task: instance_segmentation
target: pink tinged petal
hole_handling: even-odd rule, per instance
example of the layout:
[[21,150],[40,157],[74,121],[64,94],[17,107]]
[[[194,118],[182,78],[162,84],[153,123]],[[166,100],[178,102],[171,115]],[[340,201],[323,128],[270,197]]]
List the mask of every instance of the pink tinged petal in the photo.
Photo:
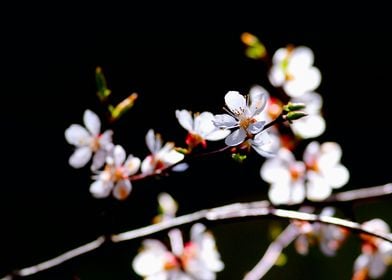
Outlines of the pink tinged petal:
[[340,146],[340,145],[334,142],[326,142],[321,145],[321,154],[318,161],[318,164],[321,169],[326,169],[335,165],[339,163],[342,155],[342,150]]
[[101,123],[98,117],[95,113],[90,110],[87,109],[84,113],[83,119],[85,125],[92,135],[97,136],[100,132],[101,127]]
[[91,170],[94,171],[98,170],[100,168],[105,164],[107,152],[104,150],[99,150],[94,154],[93,159],[93,161],[91,166]]
[[265,121],[261,121],[254,123],[250,124],[247,130],[252,134],[256,134],[260,132],[261,132],[265,125]]
[[262,87],[260,86],[253,86],[250,91],[249,93],[250,97],[250,111],[253,116],[259,115],[264,109],[266,107],[268,98],[269,96],[268,92]]
[[368,255],[362,254],[358,256],[354,263],[354,272],[355,272],[359,271],[368,267],[370,262],[370,256]]
[[304,139],[314,138],[323,134],[326,128],[326,123],[324,119],[324,118],[319,115],[309,115],[297,120],[295,120],[291,125],[292,131],[293,129],[294,134]]
[[113,185],[113,183],[111,182],[106,182],[101,180],[97,180],[90,185],[90,193],[96,198],[103,198],[108,197],[112,189]]
[[307,255],[309,250],[309,245],[308,240],[306,236],[307,235],[302,234],[298,236],[298,237],[295,241],[295,248],[298,253],[302,255]]
[[111,130],[107,130],[100,136],[99,141],[100,145],[102,149],[106,149],[106,150],[110,149],[110,148],[112,144],[112,139],[113,131]]
[[126,153],[122,146],[118,145],[117,145],[114,147],[113,154],[114,165],[118,167],[119,166],[121,166],[124,162],[126,157]]
[[120,180],[115,186],[113,190],[113,194],[115,198],[119,200],[123,200],[127,198],[129,195],[132,189],[132,186],[130,180],[126,179],[122,180]]
[[269,72],[268,79],[269,77],[269,80],[273,86],[278,87],[283,85],[285,81],[285,75],[281,68],[277,65],[273,65],[275,66],[272,66]]
[[183,163],[179,164],[175,166],[171,169],[174,172],[182,172],[186,171],[189,167],[190,166],[186,163]]
[[278,152],[278,157],[283,161],[287,163],[292,163],[296,161],[294,156],[293,154],[289,149],[285,148],[281,148]]
[[189,132],[193,132],[193,119],[190,112],[186,110],[176,110],[175,114],[181,126]]
[[227,114],[217,114],[219,115],[215,115],[213,122],[214,125],[219,128],[226,129],[226,128],[228,129],[236,127],[240,126],[239,125],[237,120],[231,116]]
[[124,168],[126,169],[126,175],[129,176],[136,174],[139,169],[141,164],[141,160],[139,158],[132,156],[134,155],[129,155],[127,159],[124,164]]
[[305,163],[309,165],[313,165],[319,154],[320,150],[320,144],[316,141],[312,141],[306,146],[303,157]]
[[[166,257],[169,253],[162,243],[156,240],[145,240],[143,243],[143,249],[134,259],[132,263],[133,270],[139,275],[145,277],[152,276],[165,270],[164,265],[165,267]],[[161,279],[167,279],[166,277]]]
[[83,127],[80,125],[76,124],[72,124],[70,127],[65,130],[65,135],[66,141],[70,144],[80,147],[81,146],[89,145],[91,140],[91,136],[89,132]]
[[349,172],[347,168],[342,165],[337,165],[336,167],[326,170],[323,174],[327,182],[331,187],[336,189],[341,187],[345,185],[348,182],[349,178]]
[[371,258],[369,265],[369,276],[372,278],[378,278],[382,276],[386,272],[387,268],[385,261],[381,253],[375,253]]
[[236,91],[229,91],[225,96],[225,102],[230,111],[234,113],[239,112],[243,112],[247,107],[246,100],[244,96],[240,94]]
[[245,141],[246,136],[246,132],[241,127],[230,134],[225,140],[225,144],[229,146],[236,146],[240,144]]
[[309,200],[317,201],[321,201],[325,199],[331,195],[332,191],[331,187],[324,178],[319,175],[315,172],[309,171],[307,175],[308,175],[307,192],[307,196]]
[[69,163],[72,167],[76,168],[80,168],[86,165],[87,163],[91,158],[92,152],[90,148],[91,147],[86,146],[85,147],[81,147],[76,149],[69,159]]
[[274,183],[281,185],[289,185],[291,178],[291,176],[287,166],[278,158],[276,156],[275,158],[269,159],[265,161],[260,170],[260,175],[263,180],[269,183]]

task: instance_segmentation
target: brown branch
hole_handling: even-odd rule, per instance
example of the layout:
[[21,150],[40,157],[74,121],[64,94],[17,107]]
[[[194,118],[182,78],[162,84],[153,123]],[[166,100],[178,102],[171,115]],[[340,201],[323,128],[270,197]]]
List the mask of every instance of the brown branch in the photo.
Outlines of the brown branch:
[[[268,201],[255,201],[257,202],[240,203],[236,203],[209,209],[202,210],[155,224],[132,230],[118,234],[114,234],[108,237],[102,236],[95,240],[89,243],[64,253],[52,259],[32,266],[16,270],[0,279],[1,280],[10,280],[19,277],[29,276],[56,266],[74,258],[92,251],[99,248],[108,240],[117,243],[144,237],[172,228],[203,220],[212,221],[229,220],[239,218],[263,217],[305,221],[312,222],[317,222],[334,225],[346,228],[355,233],[360,233],[370,235],[388,241],[392,243],[392,237],[387,234],[377,233],[366,230],[358,223],[338,218],[327,216],[323,216],[291,210],[272,208]],[[338,201],[354,201],[372,198],[380,198],[390,196],[392,192],[392,184],[386,184],[386,185],[344,192],[335,195],[331,197],[331,203]]]

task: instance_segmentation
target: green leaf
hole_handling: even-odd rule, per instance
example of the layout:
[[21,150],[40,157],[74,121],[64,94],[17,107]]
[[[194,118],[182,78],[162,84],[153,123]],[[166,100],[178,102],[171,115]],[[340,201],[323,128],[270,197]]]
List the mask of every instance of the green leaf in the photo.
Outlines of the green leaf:
[[232,158],[236,161],[240,163],[244,163],[243,162],[247,157],[246,155],[242,155],[238,153],[233,153],[232,156]]
[[296,111],[304,109],[307,106],[303,103],[295,103],[289,102],[289,103],[283,106],[283,110],[287,112]]
[[96,76],[97,94],[101,102],[105,101],[109,96],[111,94],[111,90],[107,88],[107,85],[105,77],[102,71],[101,67],[97,67],[96,70]]
[[307,113],[300,111],[291,111],[293,112],[288,112],[287,116],[286,114],[286,119],[290,122],[294,120],[296,120],[308,115]]

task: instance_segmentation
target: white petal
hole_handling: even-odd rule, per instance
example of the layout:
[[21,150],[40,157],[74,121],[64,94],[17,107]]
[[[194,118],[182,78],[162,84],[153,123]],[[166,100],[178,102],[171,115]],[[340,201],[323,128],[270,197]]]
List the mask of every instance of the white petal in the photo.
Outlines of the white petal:
[[159,134],[157,135],[155,134],[153,129],[149,129],[149,130],[146,135],[146,143],[148,148],[152,154],[153,154],[157,153],[160,149],[162,145],[162,141],[160,136]]
[[246,131],[241,128],[239,128],[229,135],[225,140],[226,145],[231,146],[236,146],[240,144],[245,140],[246,136]]
[[80,146],[89,145],[89,144],[91,140],[91,136],[89,132],[83,127],[80,125],[76,124],[72,124],[70,127],[65,130],[65,136],[66,140],[68,143],[79,147]]
[[106,182],[101,180],[97,180],[90,185],[90,193],[96,198],[104,198],[108,196],[109,196],[110,193],[113,185],[112,182]]
[[307,193],[306,193],[309,200],[318,201],[324,200],[325,199],[331,195],[332,191],[331,187],[330,186],[324,178],[320,176],[317,173],[310,171],[308,173]]
[[295,120],[291,125],[291,127],[294,133],[295,134],[303,139],[315,138],[316,137],[321,135],[325,131],[326,127],[326,123],[324,119],[324,118],[319,115],[309,115],[297,120]]
[[280,64],[282,61],[283,60],[287,58],[289,53],[288,52],[287,48],[279,48],[274,54],[272,58],[273,64]]
[[314,61],[314,56],[313,52],[310,48],[303,46],[297,46],[292,52],[290,58],[290,66],[294,68],[294,69],[303,68],[307,68],[312,66]]
[[101,127],[101,123],[98,117],[95,113],[90,110],[87,109],[84,113],[83,119],[85,125],[92,135],[97,136],[100,132]]
[[80,168],[86,165],[87,163],[91,158],[92,152],[90,148],[91,147],[86,146],[85,147],[81,147],[76,149],[69,159],[69,163],[72,167],[76,168]]
[[294,97],[299,97],[307,92],[315,90],[319,85],[321,81],[321,74],[317,68],[313,67],[312,68],[306,69],[296,73],[294,78],[292,80],[288,80],[284,85],[284,89],[289,96]]
[[275,65],[271,67],[268,77],[270,81],[273,86],[278,87],[283,85],[285,81],[285,75],[280,66],[279,65]]
[[216,129],[205,136],[204,138],[209,141],[216,141],[221,140],[227,137],[231,132],[230,130],[224,129]]
[[309,114],[320,114],[320,109],[322,108],[323,100],[320,94],[319,94],[315,92],[307,92],[305,93],[299,97],[295,98],[292,99],[292,102],[297,103],[304,103],[306,106],[305,111]]
[[342,150],[339,144],[338,144],[334,142],[325,142],[320,146],[321,152],[318,162],[318,164],[319,168],[323,170],[332,167],[340,162],[340,161],[342,154]]
[[250,97],[250,110],[252,115],[255,116],[261,113],[264,109],[266,107],[269,95],[268,93],[263,87],[259,86],[253,86],[250,91],[249,93]]
[[288,185],[291,179],[291,176],[287,166],[285,166],[281,160],[279,158],[275,157],[276,158],[269,159],[265,161],[260,170],[260,175],[263,180],[269,183],[276,183],[280,185]]
[[132,267],[136,273],[142,276],[148,276],[156,274],[160,272],[164,271],[164,267],[166,259],[165,260],[165,255],[167,252],[163,244],[156,240],[147,240],[143,242],[145,248],[135,257],[132,263]]
[[230,111],[234,112],[232,113],[244,111],[246,107],[247,108],[246,100],[244,96],[240,94],[236,91],[229,91],[225,96],[225,102]]
[[384,261],[383,256],[379,253],[375,253],[371,258],[371,260],[369,264],[369,276],[372,278],[378,278],[382,276],[386,271],[387,267]]
[[141,172],[144,174],[149,174],[153,173],[155,169],[154,158],[152,155],[149,155],[142,161],[141,166]]
[[112,144],[112,139],[113,131],[111,130],[107,130],[99,137],[99,141],[101,148],[108,150]]
[[168,152],[163,154],[161,160],[168,165],[171,165],[177,163],[182,160],[184,159],[184,154],[178,152],[174,150],[172,150]]
[[100,168],[105,164],[107,152],[104,150],[100,149],[95,153],[93,157],[93,161],[91,166],[91,170],[94,171],[98,170]]
[[363,254],[362,254],[358,256],[354,263],[354,271],[356,272],[361,270],[369,266],[370,258],[370,256]]
[[174,200],[172,196],[167,193],[160,193],[158,196],[158,202],[161,210],[164,215],[169,215],[167,216],[175,217],[176,213],[178,209],[178,203]]
[[298,203],[302,202],[305,196],[305,194],[303,186],[299,185],[276,184],[275,184],[273,184],[270,188],[268,194],[269,198],[272,203],[276,205],[281,204],[285,204]]
[[303,180],[298,180],[293,184],[292,184],[289,191],[290,191],[289,196],[290,194],[289,203],[301,203],[304,201],[305,197],[305,188]]
[[132,189],[132,187],[131,182],[127,179],[123,179],[125,180],[120,180],[115,186],[113,190],[113,194],[115,198],[119,200],[122,200],[126,199],[129,195]]
[[141,164],[141,160],[139,158],[132,156],[134,155],[129,155],[126,161],[125,160],[124,167],[125,167],[127,171],[127,175],[130,176],[136,174],[139,169]]
[[174,172],[182,172],[186,171],[189,167],[190,166],[186,163],[183,163],[179,164],[175,166],[171,169]]
[[261,132],[264,127],[265,123],[265,121],[261,121],[254,123],[250,124],[247,130],[252,134],[256,134],[260,132]]
[[[214,124],[213,122],[215,119],[213,114],[209,112],[204,112],[199,115],[195,117],[194,124],[194,131],[203,138],[209,140],[213,139],[216,140],[220,140],[224,138],[225,138],[225,136],[221,136],[226,134],[226,130],[222,130],[217,128]],[[210,139],[206,138],[210,136]],[[216,136],[213,135],[216,134]]]
[[226,128],[231,128],[238,127],[238,121],[234,118],[231,116],[227,114],[217,114],[219,115],[215,115],[213,122],[213,123],[216,127],[225,129]]
[[175,114],[181,126],[187,130],[189,132],[193,132],[193,119],[191,114],[192,113],[186,110],[176,110]]
[[273,143],[271,138],[267,132],[262,132],[258,134],[257,134],[251,142],[252,148],[258,153],[262,156],[266,157],[270,157],[275,156],[278,150],[278,146],[277,143]]
[[121,166],[124,162],[126,157],[126,153],[122,146],[118,145],[116,145],[114,149],[113,154],[114,165],[117,166]]
[[320,144],[316,141],[311,141],[306,147],[304,151],[303,158],[305,163],[309,164],[307,165],[312,165],[317,158],[320,152]]
[[345,185],[348,181],[349,179],[349,172],[347,168],[342,165],[338,165],[335,167],[327,170],[322,174],[324,175],[327,182],[331,187],[336,189],[341,187]]
[[387,223],[381,219],[377,218],[370,220],[362,224],[363,228],[369,231],[374,232],[383,233],[385,234],[390,232],[390,229]]

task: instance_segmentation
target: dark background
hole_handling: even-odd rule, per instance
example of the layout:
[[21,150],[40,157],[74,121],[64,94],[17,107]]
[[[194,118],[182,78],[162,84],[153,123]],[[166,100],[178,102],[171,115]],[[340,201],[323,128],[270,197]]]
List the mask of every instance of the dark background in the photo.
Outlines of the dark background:
[[[71,123],[81,123],[84,110],[90,108],[104,118],[104,110],[97,100],[94,74],[96,66],[102,67],[113,92],[113,100],[118,102],[134,91],[140,93],[135,107],[113,126],[115,143],[123,145],[128,152],[143,158],[148,152],[143,140],[149,127],[163,134],[164,140],[173,140],[181,146],[186,133],[177,122],[173,111],[180,109],[221,113],[225,93],[231,89],[246,93],[253,84],[260,84],[268,88],[264,64],[245,57],[240,35],[244,31],[253,32],[264,42],[270,53],[290,43],[309,46],[315,53],[315,64],[322,73],[322,82],[317,91],[323,96],[327,131],[317,140],[338,142],[343,148],[342,162],[350,169],[351,177],[346,190],[390,182],[390,96],[391,64],[389,33],[376,29],[293,29],[271,30],[267,25],[243,29],[237,28],[218,31],[206,28],[199,31],[177,28],[155,28],[143,30],[132,24],[107,29],[105,24],[72,25],[72,14],[63,26],[53,19],[36,23],[33,16],[18,26],[16,21],[9,21],[3,37],[1,63],[1,108],[0,112],[2,157],[0,202],[0,274],[37,263],[92,240],[104,232],[120,232],[149,224],[156,211],[156,195],[163,190],[171,193],[180,205],[179,214],[238,201],[266,199],[267,186],[257,175],[264,158],[253,154],[241,165],[229,159],[228,155],[219,155],[193,162],[188,172],[160,179],[135,182],[133,192],[124,203],[112,199],[94,200],[88,190],[91,181],[88,167],[77,171],[67,165],[73,148],[64,140],[64,131]],[[270,242],[268,231],[271,220],[214,223],[208,226],[215,234],[226,269],[219,275],[218,279],[238,279],[258,261]],[[142,240],[134,240],[99,250],[27,279],[139,279],[132,273],[131,262]],[[272,269],[266,278],[273,279],[313,279],[316,273],[319,279],[350,279],[353,262],[359,252],[359,241],[353,236],[335,258],[324,257],[316,247],[305,257],[297,255],[291,246],[287,251],[288,263],[285,267]],[[380,216],[391,224],[390,202],[380,202],[354,208],[358,222]],[[163,232],[152,237],[166,238]]]

